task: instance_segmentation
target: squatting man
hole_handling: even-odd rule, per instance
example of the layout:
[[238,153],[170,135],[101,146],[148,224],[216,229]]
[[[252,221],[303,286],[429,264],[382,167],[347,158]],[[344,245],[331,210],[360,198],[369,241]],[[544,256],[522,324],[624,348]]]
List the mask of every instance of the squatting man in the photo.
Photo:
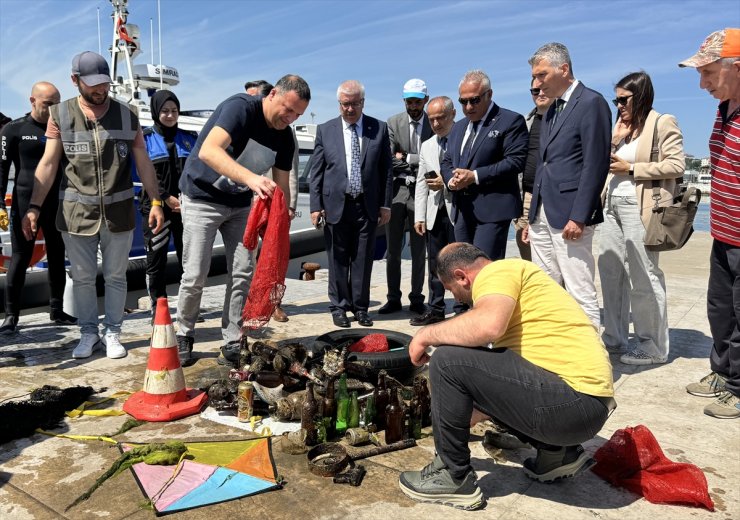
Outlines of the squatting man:
[[533,263],[516,258],[491,261],[482,251],[471,244],[458,242],[446,246],[438,256],[437,273],[444,286],[458,300],[472,305],[472,310],[453,318],[420,329],[409,345],[410,358],[417,367],[429,362],[436,458],[421,471],[405,471],[400,476],[400,488],[408,496],[418,501],[440,503],[464,509],[478,509],[486,503],[477,481],[477,476],[471,465],[468,444],[470,426],[489,417],[514,435],[537,449],[537,455],[524,461],[524,473],[543,483],[574,476],[592,465],[593,461],[580,444],[596,436],[614,407],[612,371],[607,353],[589,319],[576,301],[558,284]]

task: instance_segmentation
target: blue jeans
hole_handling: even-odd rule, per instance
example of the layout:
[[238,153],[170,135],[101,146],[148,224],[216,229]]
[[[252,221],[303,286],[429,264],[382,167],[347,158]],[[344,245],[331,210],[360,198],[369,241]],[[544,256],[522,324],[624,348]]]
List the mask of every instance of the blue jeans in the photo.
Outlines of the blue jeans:
[[96,283],[98,264],[98,246],[102,254],[102,265],[105,288],[104,301],[105,315],[103,321],[104,333],[120,333],[123,320],[127,286],[126,274],[133,235],[133,231],[112,233],[102,224],[97,234],[90,236],[81,236],[63,232],[62,236],[70,263],[70,275],[73,281],[73,291],[75,311],[82,334],[98,334],[98,313]]
[[475,408],[511,430],[514,435],[537,448],[552,448],[579,444],[594,437],[608,418],[608,407],[598,398],[575,391],[558,376],[533,364],[511,350],[503,348],[493,349],[444,346],[436,349],[430,360],[433,431],[436,450],[454,478],[461,478],[471,469],[468,443],[472,410]]
[[195,323],[199,314],[203,288],[210,268],[213,246],[217,231],[221,233],[225,250],[227,269],[227,277],[222,316],[222,336],[225,342],[237,341],[241,338],[242,313],[251,282],[254,266],[253,255],[243,246],[242,242],[250,207],[235,208],[190,198],[181,194],[181,210],[183,225],[183,273],[180,286],[177,310],[178,335],[194,337]]
[[665,360],[668,356],[669,348],[665,277],[658,265],[659,253],[646,250],[644,244],[645,229],[641,217],[636,196],[610,196],[599,235],[600,253],[598,262],[604,309],[604,330],[602,338],[606,345],[612,347],[627,347],[631,307],[635,337],[638,341],[640,350],[653,357]]
[[710,355],[711,370],[727,378],[726,389],[736,396],[740,396],[740,247],[728,244],[716,239],[713,242],[710,259],[710,273],[707,292],[707,314],[713,341],[713,345]]

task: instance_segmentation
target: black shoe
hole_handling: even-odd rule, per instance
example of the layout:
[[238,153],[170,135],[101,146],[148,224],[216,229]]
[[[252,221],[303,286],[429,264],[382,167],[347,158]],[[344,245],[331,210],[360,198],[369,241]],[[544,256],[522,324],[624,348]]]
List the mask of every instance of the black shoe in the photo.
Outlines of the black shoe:
[[525,473],[528,477],[547,484],[556,480],[573,477],[583,471],[594,465],[595,461],[586,453],[581,445],[574,446],[564,447],[554,450],[538,449],[536,458],[528,458],[523,463],[523,468]]
[[358,324],[365,327],[369,327],[373,326],[373,321],[369,317],[367,311],[358,311],[354,313],[354,314]]
[[413,326],[420,326],[427,325],[439,322],[444,321],[445,317],[444,313],[440,313],[432,311],[428,311],[420,316],[411,318],[409,322]]
[[401,311],[402,307],[401,303],[397,301],[389,301],[377,310],[378,314],[389,314]]
[[221,355],[217,359],[217,364],[224,366],[238,366],[240,355],[240,341],[231,341],[221,347]]
[[10,314],[8,314],[0,327],[0,334],[11,334],[17,331],[18,318],[18,316]]
[[181,366],[184,367],[188,366],[194,363],[195,361],[192,355],[193,346],[194,342],[194,338],[192,337],[177,335],[176,337],[178,346],[178,355]]
[[52,309],[50,313],[49,319],[53,322],[60,325],[73,325],[77,324],[77,318],[66,313],[62,310],[58,309]]
[[332,314],[333,322],[335,326],[343,328],[350,328],[350,322],[348,318],[344,312],[340,312],[342,313]]
[[409,305],[409,311],[414,313],[421,314],[425,314],[427,311],[426,305],[422,303],[413,303]]

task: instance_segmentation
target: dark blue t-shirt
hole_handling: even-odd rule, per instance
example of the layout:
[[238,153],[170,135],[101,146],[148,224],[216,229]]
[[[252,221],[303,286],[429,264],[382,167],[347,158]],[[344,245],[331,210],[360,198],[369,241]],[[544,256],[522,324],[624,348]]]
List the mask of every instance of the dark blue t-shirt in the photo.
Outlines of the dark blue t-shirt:
[[179,184],[181,192],[190,198],[211,202],[232,207],[242,207],[250,205],[253,193],[247,186],[239,184],[217,173],[198,158],[201,145],[214,126],[219,126],[231,136],[231,144],[226,150],[229,156],[254,173],[265,174],[273,167],[287,171],[291,171],[294,148],[294,142],[290,128],[279,130],[268,127],[262,108],[262,98],[254,97],[243,94],[237,94],[225,100],[218,106],[205,125],[198,138],[196,144],[185,165]]

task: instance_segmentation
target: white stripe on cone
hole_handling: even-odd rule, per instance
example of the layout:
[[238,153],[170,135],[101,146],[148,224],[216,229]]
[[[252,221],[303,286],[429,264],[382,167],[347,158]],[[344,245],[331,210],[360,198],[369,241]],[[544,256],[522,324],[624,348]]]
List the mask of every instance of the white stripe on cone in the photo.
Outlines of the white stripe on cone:
[[147,369],[145,374],[143,390],[148,394],[157,395],[166,395],[173,394],[185,389],[185,379],[182,369],[178,369],[170,371],[165,370],[159,371],[153,371]]
[[173,325],[171,323],[167,325],[154,325],[151,340],[151,348],[177,348],[177,340]]

